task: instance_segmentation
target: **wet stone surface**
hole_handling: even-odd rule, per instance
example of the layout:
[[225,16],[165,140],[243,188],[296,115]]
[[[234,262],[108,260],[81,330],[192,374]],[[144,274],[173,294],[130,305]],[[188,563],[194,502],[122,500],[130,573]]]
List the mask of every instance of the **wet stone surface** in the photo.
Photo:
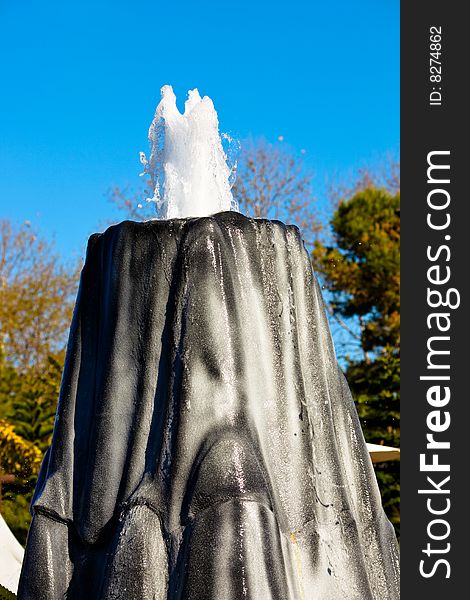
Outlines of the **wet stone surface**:
[[210,217],[138,223],[126,221],[90,238],[72,325],[52,445],[44,460],[33,502],[33,518],[19,589],[19,599],[168,599],[385,600],[398,598],[398,554],[393,530],[382,510],[378,488],[347,384],[337,365],[321,294],[297,229],[274,221],[250,219],[232,211]]

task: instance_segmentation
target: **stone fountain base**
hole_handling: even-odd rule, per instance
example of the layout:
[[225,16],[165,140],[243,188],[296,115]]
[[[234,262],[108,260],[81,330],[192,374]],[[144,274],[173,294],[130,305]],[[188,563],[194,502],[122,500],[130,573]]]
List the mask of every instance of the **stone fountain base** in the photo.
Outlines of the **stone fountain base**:
[[375,478],[349,390],[336,361],[322,298],[297,229],[275,221],[249,219],[228,211],[206,218],[137,223],[126,221],[90,238],[71,330],[52,445],[45,457],[32,505],[33,517],[19,589],[19,599],[73,599],[238,600],[242,598],[290,600],[398,599],[398,550],[392,527],[384,515]]

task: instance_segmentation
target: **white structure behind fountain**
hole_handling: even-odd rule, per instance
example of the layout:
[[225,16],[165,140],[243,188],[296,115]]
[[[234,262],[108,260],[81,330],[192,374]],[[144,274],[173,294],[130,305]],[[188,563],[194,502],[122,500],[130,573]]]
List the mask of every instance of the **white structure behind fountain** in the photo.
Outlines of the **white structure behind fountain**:
[[32,504],[33,517],[18,592],[19,600],[309,600],[397,600],[399,596],[398,553],[393,529],[382,509],[379,491],[351,394],[336,359],[322,296],[298,229],[277,221],[249,218],[233,210],[227,165],[218,134],[217,117],[210,100],[191,91],[183,116],[177,110],[171,88],[166,86],[150,132],[153,148],[145,169],[155,182],[155,197],[164,220],[126,221],[90,237],[71,328],[52,444],[44,459]]
[[211,99],[207,96],[201,98],[197,89],[188,92],[184,113],[180,113],[176,105],[176,97],[171,86],[167,85],[161,89],[162,99],[157,107],[154,118],[149,130],[149,140],[151,147],[151,153],[149,159],[141,152],[141,161],[144,166],[144,174],[149,174],[155,193],[149,200],[156,203],[158,217],[164,219],[206,216],[228,210],[239,210],[230,190],[231,170],[227,164],[227,159],[222,144],[218,126],[218,117]]

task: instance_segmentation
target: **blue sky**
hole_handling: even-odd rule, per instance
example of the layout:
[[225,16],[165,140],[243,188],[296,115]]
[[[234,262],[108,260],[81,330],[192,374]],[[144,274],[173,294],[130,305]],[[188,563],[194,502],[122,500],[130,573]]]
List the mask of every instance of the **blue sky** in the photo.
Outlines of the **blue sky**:
[[116,215],[104,194],[111,185],[139,185],[139,150],[147,151],[147,132],[163,84],[172,84],[182,107],[187,89],[195,87],[214,100],[222,130],[241,138],[262,136],[273,142],[281,134],[294,151],[307,150],[303,158],[317,174],[319,191],[325,176],[334,172],[340,174],[399,150],[399,0],[363,1],[310,1],[168,2],[79,1],[69,2],[0,0],[0,151],[0,217],[32,221],[44,235],[55,237],[57,248],[66,257],[83,254],[87,237]]

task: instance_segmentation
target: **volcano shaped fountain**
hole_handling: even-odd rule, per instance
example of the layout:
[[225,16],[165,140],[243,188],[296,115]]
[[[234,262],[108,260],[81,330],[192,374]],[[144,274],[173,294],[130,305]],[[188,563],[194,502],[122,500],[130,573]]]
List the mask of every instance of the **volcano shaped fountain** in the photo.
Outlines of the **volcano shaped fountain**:
[[[19,599],[194,600],[396,600],[398,596],[398,562],[395,535],[383,512],[373,469],[346,381],[337,365],[321,294],[297,228],[274,221],[247,218],[235,211],[227,179],[229,172],[218,136],[214,144],[217,116],[209,99],[192,93],[184,115],[178,115],[167,87],[150,132],[154,144],[150,160],[142,159],[149,175],[164,171],[164,183],[155,193],[163,219],[139,223],[126,221],[90,238],[71,330],[52,444],[44,460],[32,505],[33,516],[19,589]],[[181,143],[189,154],[184,163]]]

